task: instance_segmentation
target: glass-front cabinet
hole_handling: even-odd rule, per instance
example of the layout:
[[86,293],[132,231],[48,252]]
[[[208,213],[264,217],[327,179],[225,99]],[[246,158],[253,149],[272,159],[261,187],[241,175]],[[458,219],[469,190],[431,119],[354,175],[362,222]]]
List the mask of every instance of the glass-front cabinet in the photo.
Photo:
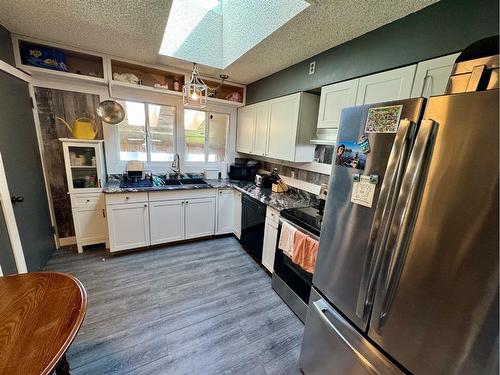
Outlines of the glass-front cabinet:
[[68,187],[69,193],[86,193],[101,192],[103,184],[105,183],[105,176],[102,145],[103,140],[89,140],[67,139],[59,139],[62,143],[65,163]]

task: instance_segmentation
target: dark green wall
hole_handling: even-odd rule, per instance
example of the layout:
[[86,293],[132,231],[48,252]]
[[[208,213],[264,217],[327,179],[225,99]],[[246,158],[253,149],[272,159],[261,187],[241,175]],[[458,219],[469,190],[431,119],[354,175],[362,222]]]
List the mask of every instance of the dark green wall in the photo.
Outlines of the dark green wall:
[[14,57],[10,32],[1,25],[0,26],[0,60],[2,60],[12,65],[14,65]]
[[[333,48],[249,85],[247,89],[247,104],[253,103],[296,92],[314,89],[324,85],[407,65],[420,61],[460,51],[473,42],[486,37],[498,34],[498,17],[499,7],[498,0],[443,0],[437,3],[343,44]],[[310,61],[316,61],[316,73],[311,76],[307,75]]]

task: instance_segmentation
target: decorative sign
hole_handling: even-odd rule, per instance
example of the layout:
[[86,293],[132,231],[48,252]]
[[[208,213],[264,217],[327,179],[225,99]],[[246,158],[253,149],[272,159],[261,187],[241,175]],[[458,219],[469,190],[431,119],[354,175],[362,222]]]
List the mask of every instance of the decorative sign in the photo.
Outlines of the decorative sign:
[[355,175],[356,177],[353,176],[353,185],[351,197],[351,202],[357,204],[370,208],[372,207],[375,189],[376,185],[375,181],[374,176]]
[[367,120],[365,126],[365,133],[396,133],[400,119],[403,106],[401,105],[395,105],[393,106],[379,107],[369,108],[368,113]]

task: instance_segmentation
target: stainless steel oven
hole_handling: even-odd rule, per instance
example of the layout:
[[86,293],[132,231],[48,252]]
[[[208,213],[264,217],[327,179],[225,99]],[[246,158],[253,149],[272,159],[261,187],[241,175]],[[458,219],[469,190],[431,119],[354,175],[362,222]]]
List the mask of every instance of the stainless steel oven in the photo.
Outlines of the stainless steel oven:
[[[313,274],[306,271],[292,261],[278,246],[279,240],[277,241],[274,264],[274,272],[272,278],[272,284],[273,288],[301,320],[305,321],[311,291]],[[282,210],[280,214],[278,229],[278,238],[280,238],[282,226],[285,221],[299,231],[316,240],[319,241],[319,237],[322,218],[319,210],[313,207],[307,207],[303,208]]]

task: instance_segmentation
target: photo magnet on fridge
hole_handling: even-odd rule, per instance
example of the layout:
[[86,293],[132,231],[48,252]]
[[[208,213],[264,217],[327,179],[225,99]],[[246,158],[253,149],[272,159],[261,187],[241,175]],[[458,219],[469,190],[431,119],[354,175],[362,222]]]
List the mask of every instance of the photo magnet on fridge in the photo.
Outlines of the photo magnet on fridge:
[[366,163],[366,155],[363,151],[362,147],[359,145],[358,141],[352,140],[350,141],[339,141],[336,152],[335,165],[351,168],[357,169],[364,170]]
[[365,126],[365,133],[396,133],[398,128],[403,106],[401,105],[393,105],[395,106],[378,107],[374,107],[369,109],[367,119]]

